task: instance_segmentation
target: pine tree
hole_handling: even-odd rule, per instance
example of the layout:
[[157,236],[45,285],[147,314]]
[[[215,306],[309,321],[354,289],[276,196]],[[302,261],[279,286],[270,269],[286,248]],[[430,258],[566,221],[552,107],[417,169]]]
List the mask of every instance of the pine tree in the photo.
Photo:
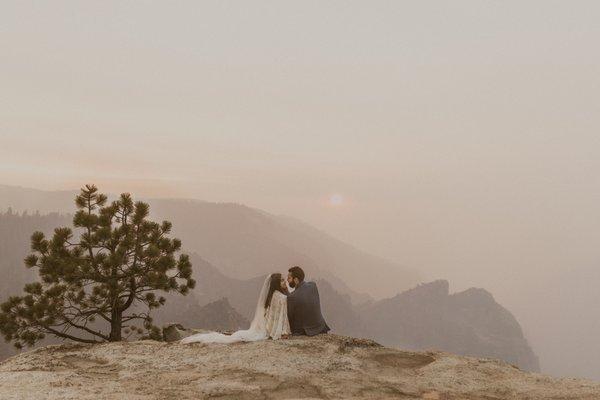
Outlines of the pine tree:
[[152,324],[151,310],[165,304],[165,297],[155,295],[157,291],[185,294],[196,285],[192,277],[192,266],[186,254],[175,255],[181,250],[181,240],[168,238],[172,224],[166,221],[160,224],[148,220],[149,206],[142,202],[134,202],[129,194],[122,194],[118,200],[107,206],[107,199],[94,185],[86,185],[76,199],[77,211],[73,219],[73,226],[78,229],[76,236],[71,228],[63,227],[55,229],[53,237],[47,240],[42,232],[35,232],[31,237],[32,254],[25,259],[26,267],[38,269],[40,281],[24,286],[24,295],[11,297],[0,306],[0,332],[19,349],[24,345],[31,346],[48,335],[79,342],[92,343],[108,341],[120,341],[129,336],[146,334],[153,339],[159,337],[159,329]]

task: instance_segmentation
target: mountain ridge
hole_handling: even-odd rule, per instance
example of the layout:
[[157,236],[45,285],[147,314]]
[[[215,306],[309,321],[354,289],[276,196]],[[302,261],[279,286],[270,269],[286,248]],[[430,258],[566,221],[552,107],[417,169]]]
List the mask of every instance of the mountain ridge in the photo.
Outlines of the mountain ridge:
[[[197,252],[230,277],[241,277],[246,279],[278,270],[286,270],[293,265],[300,265],[313,271],[313,276],[328,279],[339,291],[349,294],[355,303],[361,303],[369,300],[371,296],[390,294],[409,288],[420,280],[418,272],[366,252],[359,249],[292,217],[274,215],[268,212],[237,203],[216,203],[193,199],[143,199],[149,203],[152,218],[170,220],[173,224],[173,234],[182,240],[187,251]],[[0,210],[11,207],[19,211],[62,212],[73,213],[75,191],[48,191],[0,185]],[[374,277],[377,273],[391,278],[384,282]]]

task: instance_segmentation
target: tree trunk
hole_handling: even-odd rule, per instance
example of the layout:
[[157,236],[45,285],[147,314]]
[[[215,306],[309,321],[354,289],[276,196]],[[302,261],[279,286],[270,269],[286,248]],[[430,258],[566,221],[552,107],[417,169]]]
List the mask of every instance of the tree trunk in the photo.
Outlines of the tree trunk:
[[111,313],[111,330],[109,338],[109,342],[116,342],[122,340],[122,311],[115,309],[113,309]]

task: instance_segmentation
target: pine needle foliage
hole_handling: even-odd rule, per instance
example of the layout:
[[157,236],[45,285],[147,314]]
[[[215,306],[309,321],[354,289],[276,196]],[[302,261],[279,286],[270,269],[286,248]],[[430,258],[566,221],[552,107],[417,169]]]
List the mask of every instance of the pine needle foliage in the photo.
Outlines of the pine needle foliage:
[[93,185],[86,185],[75,199],[77,211],[73,219],[73,229],[65,227],[55,228],[52,238],[48,239],[39,231],[31,236],[31,254],[25,260],[26,267],[38,269],[39,281],[25,285],[24,295],[11,297],[0,306],[0,333],[17,347],[31,346],[48,335],[79,342],[90,343],[122,340],[142,335],[159,339],[160,331],[152,322],[151,311],[166,303],[164,296],[157,296],[157,292],[168,292],[186,295],[195,285],[192,275],[192,266],[186,254],[179,254],[182,245],[180,240],[168,237],[172,227],[170,222],[155,223],[149,220],[149,205],[142,202],[134,202],[129,194],[123,193],[118,200],[107,205],[107,197]]

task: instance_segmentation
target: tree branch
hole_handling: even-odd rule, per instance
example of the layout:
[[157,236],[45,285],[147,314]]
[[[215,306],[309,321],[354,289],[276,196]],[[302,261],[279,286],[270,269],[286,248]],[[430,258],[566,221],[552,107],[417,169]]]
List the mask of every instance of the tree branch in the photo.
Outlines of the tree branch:
[[56,330],[48,326],[42,325],[41,325],[43,329],[44,329],[53,334],[57,336],[75,341],[85,343],[89,343],[93,344],[95,343],[99,343],[98,341],[89,339],[84,339],[73,336]]
[[83,325],[76,324],[69,320],[66,320],[67,323],[76,328],[84,330],[89,333],[90,333],[107,341],[110,340],[108,336],[101,333],[93,330]]
[[130,280],[130,292],[129,296],[127,300],[119,310],[123,311],[129,308],[133,302],[136,296],[136,288],[135,279],[133,276]]

